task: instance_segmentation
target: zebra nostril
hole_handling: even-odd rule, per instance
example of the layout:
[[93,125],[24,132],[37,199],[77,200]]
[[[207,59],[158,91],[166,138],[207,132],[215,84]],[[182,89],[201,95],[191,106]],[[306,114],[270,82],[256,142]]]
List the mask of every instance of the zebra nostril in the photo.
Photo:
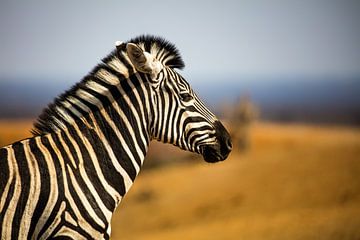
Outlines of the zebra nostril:
[[226,144],[227,149],[230,151],[232,150],[232,144],[231,139],[227,139]]

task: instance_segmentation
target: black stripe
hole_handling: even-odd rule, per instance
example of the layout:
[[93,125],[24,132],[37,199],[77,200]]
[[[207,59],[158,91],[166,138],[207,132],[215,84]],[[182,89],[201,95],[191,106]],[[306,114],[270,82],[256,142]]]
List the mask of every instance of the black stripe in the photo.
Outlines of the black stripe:
[[18,239],[18,234],[19,234],[18,230],[20,229],[21,220],[28,198],[29,200],[30,180],[30,174],[26,157],[23,144],[20,142],[18,142],[12,145],[12,146],[14,150],[15,156],[18,166],[19,174],[21,181],[21,190],[18,202],[16,208],[12,224],[12,239]]
[[122,53],[117,55],[117,56],[119,60],[123,63],[128,70],[129,74],[129,76],[133,74],[134,72],[132,64],[129,62],[127,60],[124,56],[124,52],[120,52]]
[[[107,96],[103,95],[96,91],[92,89],[88,88],[84,88],[83,90],[87,92],[93,96],[95,98],[100,101],[104,108],[106,108],[107,105],[108,107],[111,103]],[[94,98],[93,100],[95,100]]]
[[75,226],[68,222],[65,222],[65,220],[64,220],[64,224],[59,226],[59,229],[55,229],[52,235],[51,237],[50,235],[50,239],[56,239],[61,240],[66,239],[73,240],[73,239],[66,236],[62,236],[56,237],[52,236],[55,235],[58,230],[60,230],[61,227],[64,226],[75,231],[76,232],[80,235],[81,235],[86,239],[93,239],[95,238],[81,228],[77,226]]
[[51,236],[51,239],[54,240],[73,240],[73,239],[67,236],[61,236],[55,237]]
[[[136,176],[136,171],[131,160],[128,156],[124,148],[120,143],[116,134],[109,124],[104,120],[97,121],[98,125],[104,134],[108,142],[113,150],[114,154],[122,167],[128,174],[133,182]],[[115,117],[119,115],[113,112],[113,109],[108,109],[109,113],[108,114],[116,121],[120,128],[123,133],[127,129],[125,125],[119,117]],[[128,144],[129,148],[134,152],[133,145],[129,144],[130,138],[128,133],[123,136]],[[99,111],[94,113],[95,119],[103,119]],[[136,153],[135,156],[136,158]]]
[[[165,96],[165,92],[169,91],[171,90],[165,87],[165,91],[160,93],[160,100],[162,103],[162,108],[160,114],[161,114],[159,120],[161,119],[161,121],[160,121],[162,125],[160,128],[160,136],[164,137],[166,136],[166,128],[167,120],[166,122],[169,113],[169,109],[165,109],[165,98],[167,98],[170,96]],[[167,139],[164,138],[163,142],[164,140],[165,144]],[[170,104],[169,106],[171,106]]]
[[28,236],[32,236],[34,232],[37,223],[45,209],[50,193],[50,176],[48,167],[46,161],[45,157],[37,145],[35,139],[30,139],[29,144],[30,149],[33,154],[36,158],[38,165],[38,166],[40,173],[41,183],[39,199],[37,203],[31,219],[31,222],[29,230]]
[[[74,127],[70,127],[69,130],[70,135],[72,136],[79,147],[82,155],[86,172],[91,182],[95,188],[105,206],[111,211],[113,211],[115,207],[115,203],[112,197],[103,186],[100,181],[94,165],[90,157],[88,150],[76,132]],[[89,142],[95,138],[91,135],[90,131],[84,124],[78,123],[78,128],[79,126],[80,131],[84,138],[88,139]],[[103,158],[98,159],[100,163],[103,159]],[[94,149],[95,155],[98,149]]]
[[0,177],[0,198],[3,194],[3,192],[8,181],[10,181],[9,176],[8,156],[8,154],[7,149],[3,148],[1,149],[0,150],[0,168],[1,172]]
[[[123,176],[118,173],[114,168],[113,164],[109,155],[106,149],[101,140],[102,140],[93,129],[87,129],[86,127],[79,125],[81,132],[86,136],[90,143],[96,151],[95,152],[96,156],[99,161],[100,166],[106,180],[112,187],[118,191],[121,196],[125,196],[125,188]],[[87,121],[95,125],[91,119],[87,117]],[[112,207],[115,208],[115,205]]]
[[[180,108],[178,117],[174,126],[177,128],[183,127],[180,125],[181,119],[182,114],[183,116],[184,111],[185,110],[181,109]],[[177,137],[179,138],[176,141],[176,146],[181,146],[181,137]],[[176,131],[180,132],[179,130]],[[183,126],[185,126],[184,124]],[[185,129],[184,130],[185,132]]]
[[72,182],[68,169],[67,169],[66,173],[68,181],[68,189],[73,200],[81,215],[88,224],[92,226],[93,229],[100,232],[104,231],[104,229],[94,221],[90,215],[80,199],[79,195],[73,186]]
[[151,89],[149,84],[144,84],[145,79],[145,74],[141,73],[139,73],[139,75],[140,79],[137,78],[131,79],[132,83],[136,86],[138,86],[137,88],[141,101],[143,107],[144,109],[145,119],[148,123],[149,118],[150,118],[148,109],[146,109],[146,99],[144,91],[145,91],[149,94],[147,95],[150,96]]
[[[113,108],[106,107],[104,110],[105,110],[117,126],[117,128],[121,131],[122,135],[124,138],[130,149],[134,149],[135,144],[139,145],[142,149],[144,153],[145,152],[145,148],[146,147],[139,143],[141,143],[141,137],[137,134],[134,136],[138,139],[136,144],[132,139],[128,128],[123,120],[120,116],[118,112]],[[123,102],[119,102],[120,107],[124,112],[130,123],[136,124],[136,119],[129,107],[124,100]],[[111,104],[110,100],[105,96],[97,92],[90,89],[87,89],[88,92],[102,102],[102,104],[106,106]],[[140,157],[137,153],[136,151],[132,151],[133,154],[138,165],[139,166],[141,166],[141,162]],[[132,101],[136,101],[135,95]],[[131,179],[134,180],[134,178]],[[137,105],[136,103],[135,106]],[[123,106],[125,105],[126,107]]]
[[[68,181],[68,188],[72,197],[76,204],[81,214],[88,223],[95,229],[99,231],[103,230],[102,229],[91,217],[88,213],[88,212],[82,203],[77,192],[76,191],[73,186],[67,166],[70,166],[72,169],[72,164],[70,160],[66,157],[67,155],[64,148],[61,143],[58,136],[54,134],[53,138],[56,146],[60,151],[63,157],[65,166],[65,170]],[[89,190],[86,185],[78,175],[78,171],[73,170],[74,176],[77,181],[78,184],[85,196],[90,195],[91,197],[91,194]]]
[[8,210],[8,207],[13,196],[15,187],[15,179],[14,177],[10,185],[8,193],[6,197],[6,202],[5,200],[4,206],[1,212],[0,213],[0,235],[1,237],[3,228],[2,230],[3,219],[5,215],[6,210]]
[[[123,98],[118,88],[115,86],[108,84],[100,79],[94,77],[94,81],[106,88],[110,92],[114,99],[117,99],[117,103],[119,104],[120,109],[126,112],[126,116],[128,117],[130,123],[134,123],[135,124],[137,120],[130,109],[130,108]],[[128,96],[136,111],[141,118],[141,108],[144,104],[138,102],[133,89],[129,86],[128,80],[124,80],[121,82],[122,88],[126,89]],[[142,92],[141,84],[134,75],[131,79],[132,83],[138,91],[140,98],[144,99]],[[135,134],[136,140],[142,152],[146,152],[146,146],[143,145],[139,134]],[[145,128],[145,124],[139,124],[141,125],[133,129],[137,129],[140,128],[142,133],[147,133],[147,129]],[[140,167],[141,160],[137,158],[137,162]],[[127,129],[127,127],[119,129]],[[146,111],[145,112],[146,115]]]
[[107,89],[107,91],[109,91],[113,97],[114,99],[118,99],[122,97],[118,88],[115,86],[103,81],[103,80],[100,79],[95,76],[94,77],[92,81],[95,82],[100,85]]
[[52,161],[54,164],[56,172],[56,176],[58,185],[56,186],[58,190],[58,198],[56,203],[51,213],[43,227],[40,231],[38,237],[39,235],[39,239],[43,233],[47,230],[50,225],[54,220],[60,208],[62,201],[66,201],[67,206],[69,204],[68,203],[65,198],[63,176],[59,159],[56,153],[52,147],[48,139],[48,135],[44,135],[46,136],[41,137],[41,142],[43,145],[49,152],[51,156],[51,159],[46,159],[46,161]]
[[[71,107],[69,108],[64,105],[61,106],[65,113],[75,120],[78,120],[79,116],[74,113],[73,112],[70,108],[74,108],[76,110],[81,114],[84,115],[77,105],[75,105],[71,102],[68,100],[67,99],[67,103],[71,104]],[[67,123],[66,121],[63,122]]]
[[[92,113],[94,113],[98,111],[99,110],[97,106],[89,102],[78,96],[74,96],[74,98],[75,98],[84,105],[89,108]],[[84,90],[86,92],[88,92],[87,89],[81,89]],[[84,116],[88,115],[88,113],[85,113]]]
[[[136,97],[135,93],[132,87],[130,86],[129,81],[122,81],[121,83],[121,87],[124,91],[135,109],[139,116],[141,116],[141,107],[144,103],[138,101]],[[130,123],[136,124],[136,119],[125,100],[123,98],[119,98],[118,102],[120,107],[125,113]],[[140,83],[135,75],[134,75],[129,78],[131,82],[138,91],[136,91],[142,93],[141,84],[142,83]],[[142,127],[144,126],[140,126],[138,127],[142,128],[137,130],[140,131],[144,132],[147,130]],[[139,136],[135,135],[137,138],[137,142],[139,143],[141,142],[141,138]],[[140,146],[144,153],[145,150],[144,146]],[[134,128],[135,131],[138,128]]]
[[[75,103],[74,103],[69,100],[68,101],[72,106],[73,107],[82,115],[84,115],[89,114],[84,110],[80,107],[80,106]],[[77,100],[78,100],[82,103],[84,102],[82,101],[76,96],[71,96],[74,98]],[[78,117],[71,114],[71,116],[74,116],[74,119],[78,118]],[[71,112],[70,110],[69,112]]]
[[[142,82],[134,75],[131,79],[132,84],[135,86],[136,92],[138,93],[141,102],[135,101],[137,102],[133,102],[133,104],[136,110],[140,117],[142,116],[141,113],[142,108],[143,110],[145,119],[140,119],[140,123],[144,122],[149,123],[149,117],[148,112],[146,108],[145,100],[144,91],[142,87]],[[148,130],[146,127],[147,124],[140,124],[139,128],[140,127],[139,131],[141,131],[146,138],[147,136],[146,142],[148,143],[150,139],[148,135]],[[143,153],[147,152],[147,146],[143,146],[141,143],[140,138],[136,138]],[[150,89],[146,89],[144,90],[149,92],[147,93],[150,93]],[[136,137],[140,137],[137,134]]]
[[[69,131],[71,135],[75,140],[77,145],[78,145],[81,152],[85,171],[91,182],[90,183],[86,182],[85,181],[80,175],[80,171],[71,166],[73,170],[74,175],[79,185],[90,204],[100,219],[105,223],[107,222],[107,221],[104,215],[96,201],[95,198],[88,187],[90,184],[96,189],[94,185],[93,181],[96,181],[97,184],[101,184],[98,180],[97,174],[94,168],[90,158],[86,151],[85,146],[81,145],[81,140],[77,135],[74,128],[70,127]],[[76,155],[75,150],[74,151],[73,155]]]
[[188,139],[190,135],[194,132],[201,131],[209,130],[210,132],[212,129],[212,127],[210,126],[204,126],[197,128],[193,128],[189,130],[186,134],[186,138]]
[[163,102],[161,94],[160,93],[160,97],[159,95],[157,96],[158,100],[157,104],[156,108],[157,106],[156,112],[157,110],[157,118],[155,122],[156,124],[157,135],[156,136],[160,141],[161,137],[161,128],[162,128],[160,119],[161,119],[163,113],[162,108],[163,110]]
[[[70,165],[73,169],[75,167],[72,165],[78,166],[80,162],[80,160],[76,152],[75,148],[73,144],[70,140],[67,135],[63,130],[60,134],[65,145],[66,146],[67,146],[70,152],[70,154],[74,161],[74,163],[70,160],[70,156],[65,152],[65,147],[63,152],[64,156],[64,162],[70,164]],[[68,129],[72,126],[70,125],[66,127]]]
[[96,77],[96,72],[102,69],[105,70],[118,78],[119,82],[125,80],[126,78],[126,77],[111,67],[105,64],[101,64],[96,70],[93,74],[93,77]]
[[[126,142],[130,149],[135,150],[135,144],[141,146],[141,137],[137,134],[135,135],[137,142],[136,144],[132,139],[128,128],[125,124],[124,120],[120,116],[118,112],[113,108],[107,107],[104,109],[117,126],[117,127],[121,132]],[[131,110],[125,101],[119,101],[120,108],[123,110],[130,123],[136,124],[136,119]],[[101,101],[104,106],[112,104],[109,99],[105,96],[91,89],[87,89],[85,90]],[[131,87],[125,82],[127,81],[122,81],[123,85],[123,87],[128,89],[128,95],[133,102],[137,101],[135,96],[133,92],[131,91]],[[133,154],[138,166],[141,166],[141,160],[139,156],[136,151],[132,151]],[[107,126],[107,131],[103,131],[104,133],[109,132],[107,133],[113,132],[113,135],[116,139],[117,137],[115,133],[110,126]],[[135,180],[136,172],[134,167],[133,169],[135,172],[128,172],[132,180]],[[112,138],[107,140],[109,140],[120,146],[117,140],[115,143]],[[124,154],[121,156],[126,156],[127,154],[123,148]],[[143,152],[145,152],[145,146],[142,146]],[[129,170],[132,171],[131,167],[127,166],[127,169],[131,169]],[[139,108],[139,104],[133,104],[136,106]],[[103,119],[102,115],[101,117],[97,119]],[[102,120],[101,122],[103,123],[106,121]],[[97,110],[96,114],[100,113]],[[137,110],[139,113],[140,111],[138,108]],[[112,143],[111,146],[115,146]],[[120,164],[123,162],[121,160]]]
[[[172,99],[172,104],[176,106],[174,106],[175,108],[173,109],[175,109],[172,115],[171,119],[169,119],[169,123],[170,121],[171,125],[169,125],[169,127],[171,130],[171,134],[170,143],[174,143],[175,141],[174,130],[173,128],[176,127],[172,124],[176,121],[176,115],[178,107],[179,106],[177,101],[173,98]],[[176,131],[178,131],[177,128]]]
[[[187,142],[190,143],[188,144],[192,146],[194,143],[198,138],[203,136],[203,134],[199,135],[201,134],[195,134],[193,137],[189,138],[188,135],[189,137],[191,133],[196,131],[209,130],[210,132],[211,128],[207,126],[206,127],[202,127],[198,129],[195,129],[193,132],[192,130],[190,134],[190,131],[187,135]],[[208,136],[211,137],[211,135]]]

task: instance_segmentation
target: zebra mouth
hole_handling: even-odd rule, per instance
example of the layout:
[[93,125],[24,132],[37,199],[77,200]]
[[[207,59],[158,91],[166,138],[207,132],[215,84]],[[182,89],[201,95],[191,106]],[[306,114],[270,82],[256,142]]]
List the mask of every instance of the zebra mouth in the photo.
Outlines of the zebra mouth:
[[215,145],[206,145],[201,148],[202,155],[205,161],[211,163],[213,163],[225,160],[227,158],[228,154],[229,153],[222,154],[220,150],[219,146]]

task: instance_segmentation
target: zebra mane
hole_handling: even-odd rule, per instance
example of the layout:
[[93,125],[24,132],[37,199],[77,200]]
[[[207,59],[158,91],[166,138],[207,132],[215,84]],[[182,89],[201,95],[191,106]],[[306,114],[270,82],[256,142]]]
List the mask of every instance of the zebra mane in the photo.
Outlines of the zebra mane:
[[153,55],[165,66],[173,68],[183,69],[185,66],[180,54],[175,45],[164,39],[165,38],[149,35],[142,35],[137,37],[130,40],[129,42],[137,44],[141,46],[145,51],[149,52]]
[[[120,81],[123,78],[129,78],[121,71],[124,70],[118,67],[120,65],[124,66],[118,58],[119,50],[114,50],[109,55],[102,59],[102,62],[95,67],[90,73],[86,75],[83,79],[68,90],[56,97],[42,112],[34,123],[31,133],[35,136],[53,132],[58,129],[61,129],[63,124],[61,121],[65,122],[67,120],[63,113],[59,112],[59,108],[64,109],[64,105],[69,104],[69,99],[75,99],[79,90],[86,89],[93,79],[97,77],[104,70],[108,72],[113,73],[110,77],[106,74],[102,76],[104,82],[108,82],[114,83],[113,76],[117,77],[116,81]],[[183,69],[185,65],[176,47],[171,43],[160,37],[149,35],[142,35],[128,41],[128,43],[134,43],[140,46],[144,50],[151,53],[155,57],[165,66],[173,68]],[[79,117],[85,114],[78,109],[75,117]],[[131,67],[131,63],[129,61],[127,65]],[[73,119],[74,114],[70,115]],[[59,116],[61,120],[59,121]]]

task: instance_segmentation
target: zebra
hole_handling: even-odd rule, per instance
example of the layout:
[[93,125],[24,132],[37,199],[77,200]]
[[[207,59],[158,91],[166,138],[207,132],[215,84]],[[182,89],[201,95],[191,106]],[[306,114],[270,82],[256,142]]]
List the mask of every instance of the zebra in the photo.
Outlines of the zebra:
[[78,83],[58,97],[44,109],[35,122],[32,132],[33,137],[16,142],[0,149],[0,235],[2,239],[109,239],[111,232],[110,225],[112,214],[132,185],[142,166],[150,141],[155,140],[175,145],[181,149],[201,154],[206,162],[214,163],[226,159],[232,149],[229,133],[213,113],[207,109],[184,78],[176,70],[184,68],[184,63],[175,45],[160,37],[149,35],[142,35],[123,43],[117,42],[115,49]]

